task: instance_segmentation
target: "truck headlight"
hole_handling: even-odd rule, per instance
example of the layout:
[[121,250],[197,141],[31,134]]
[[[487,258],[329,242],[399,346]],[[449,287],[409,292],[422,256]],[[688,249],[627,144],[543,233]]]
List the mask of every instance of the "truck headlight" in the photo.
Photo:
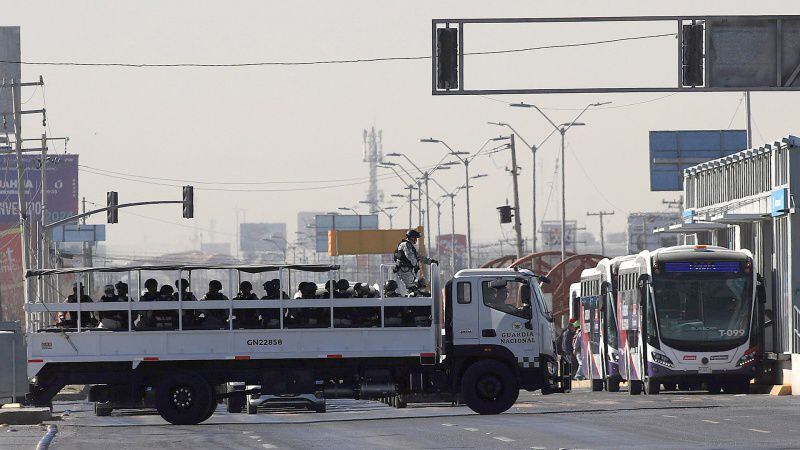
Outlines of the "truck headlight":
[[669,357],[659,352],[651,351],[651,355],[654,362],[664,366],[672,368],[674,364]]

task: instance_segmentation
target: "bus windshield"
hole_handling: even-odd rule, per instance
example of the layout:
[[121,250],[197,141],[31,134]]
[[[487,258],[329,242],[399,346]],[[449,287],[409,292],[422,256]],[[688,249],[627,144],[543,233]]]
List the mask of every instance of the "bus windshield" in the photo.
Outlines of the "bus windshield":
[[750,326],[752,287],[748,276],[738,273],[667,273],[654,276],[653,281],[654,300],[660,338],[666,345],[681,350],[698,350],[719,351],[741,345],[748,340]]

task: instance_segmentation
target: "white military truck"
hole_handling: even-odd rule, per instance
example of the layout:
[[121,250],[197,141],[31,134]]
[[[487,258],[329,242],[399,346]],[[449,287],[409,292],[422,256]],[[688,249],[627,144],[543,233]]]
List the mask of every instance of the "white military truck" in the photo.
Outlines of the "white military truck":
[[[430,268],[432,284],[430,296],[390,297],[374,287],[357,293],[308,291],[302,287],[295,296],[284,294],[287,287],[304,278],[334,281],[338,265],[151,265],[124,267],[52,269],[28,272],[40,292],[25,305],[30,404],[48,405],[55,394],[66,384],[93,384],[92,400],[109,404],[140,404],[145,396],[153,396],[159,415],[172,424],[198,424],[211,416],[221,398],[238,399],[248,395],[300,395],[322,389],[326,398],[369,398],[437,394],[460,400],[479,414],[498,414],[512,407],[521,389],[546,393],[569,391],[569,373],[556,357],[552,319],[539,287],[539,281],[550,281],[524,269],[480,269],[460,271],[442,287],[435,264]],[[243,279],[268,290],[261,299],[201,300],[188,289],[210,280],[219,287],[226,273],[228,292],[232,293]],[[91,280],[122,281],[131,286],[131,293],[114,301],[94,301],[78,292]],[[259,386],[259,392],[225,389],[227,383]],[[185,287],[171,294],[172,280],[186,280]],[[73,294],[64,302],[63,286],[72,286]],[[150,291],[138,294],[144,278]],[[159,291],[151,284],[165,279]]]

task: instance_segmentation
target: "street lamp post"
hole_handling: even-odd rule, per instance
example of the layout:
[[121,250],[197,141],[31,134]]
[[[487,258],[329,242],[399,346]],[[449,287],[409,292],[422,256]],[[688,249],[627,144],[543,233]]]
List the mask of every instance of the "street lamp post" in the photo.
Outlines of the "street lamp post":
[[398,208],[396,206],[392,206],[382,207],[376,202],[365,200],[359,201],[360,204],[365,204],[373,206],[380,212],[381,212],[387,216],[389,220],[389,228],[393,230],[393,218],[394,214],[390,214],[387,210],[393,210]]
[[565,168],[565,138],[566,132],[574,126],[582,126],[586,124],[577,121],[589,108],[601,106],[612,103],[611,102],[595,103],[588,104],[572,121],[557,125],[537,106],[533,104],[521,103],[510,104],[510,106],[515,107],[534,108],[546,119],[561,136],[561,261],[566,260],[566,211]]
[[469,164],[489,142],[505,139],[504,137],[487,139],[476,154],[471,156],[469,152],[456,151],[443,140],[432,138],[428,138],[420,139],[420,142],[427,143],[439,143],[445,146],[449,152],[448,154],[454,156],[464,165],[465,171],[466,201],[467,242],[467,263],[468,267],[472,268],[472,246],[471,223],[470,195],[469,188],[469,182],[470,178],[469,171]]

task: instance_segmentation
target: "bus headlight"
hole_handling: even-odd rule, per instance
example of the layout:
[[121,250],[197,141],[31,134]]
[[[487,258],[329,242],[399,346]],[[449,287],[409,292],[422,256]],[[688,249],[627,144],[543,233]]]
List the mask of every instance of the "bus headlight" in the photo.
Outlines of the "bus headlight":
[[672,368],[674,365],[670,358],[663,354],[651,350],[651,355],[654,362],[664,366]]
[[739,367],[744,367],[755,362],[759,354],[758,347],[752,347],[746,351],[742,357],[737,361],[736,366]]

